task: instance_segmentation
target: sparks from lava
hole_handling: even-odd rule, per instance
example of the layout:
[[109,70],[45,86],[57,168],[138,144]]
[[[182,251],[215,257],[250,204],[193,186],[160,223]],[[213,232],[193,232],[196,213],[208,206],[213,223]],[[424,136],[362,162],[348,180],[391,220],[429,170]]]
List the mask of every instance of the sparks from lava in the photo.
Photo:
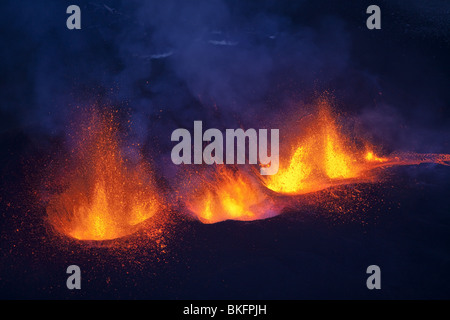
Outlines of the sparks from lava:
[[147,220],[163,207],[163,202],[154,183],[149,164],[144,163],[141,158],[137,163],[130,163],[124,158],[120,148],[120,143],[118,133],[118,121],[115,113],[111,111],[101,112],[97,110],[91,110],[88,120],[82,123],[75,133],[77,142],[71,151],[70,163],[65,173],[63,180],[62,192],[53,194],[47,206],[48,218],[53,227],[59,232],[79,240],[108,240],[122,237],[134,232]]

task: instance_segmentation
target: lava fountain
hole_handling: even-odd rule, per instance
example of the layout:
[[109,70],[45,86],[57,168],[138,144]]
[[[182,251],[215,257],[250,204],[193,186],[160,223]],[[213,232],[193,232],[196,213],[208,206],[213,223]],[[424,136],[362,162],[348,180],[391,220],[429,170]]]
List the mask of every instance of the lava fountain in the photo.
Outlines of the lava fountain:
[[344,134],[342,128],[337,121],[328,99],[321,98],[318,103],[318,112],[305,122],[304,134],[292,136],[290,143],[289,156],[280,158],[280,168],[277,174],[267,177],[264,181],[265,186],[276,193],[296,195],[314,192],[337,185],[361,182],[370,182],[376,179],[372,171],[376,168],[403,165],[414,165],[422,163],[437,163],[447,165],[450,161],[450,155],[444,154],[395,153],[388,156],[377,156],[368,142],[359,143],[359,147],[350,137]]
[[120,140],[118,134],[118,121],[112,111],[103,112],[93,111],[86,122],[78,129],[75,137],[76,143],[72,150],[61,181],[60,192],[52,195],[46,209],[49,222],[59,233],[81,240],[110,240],[128,235],[138,230],[140,226],[157,212],[163,205],[149,167],[141,159],[135,163],[126,159],[120,149]]
[[268,218],[277,214],[273,203],[266,193],[263,186],[247,172],[237,167],[233,167],[222,165],[216,165],[213,169],[202,175],[200,185],[194,191],[187,202],[187,206],[199,219],[202,223],[213,223],[226,220],[240,220],[247,221]]
[[450,164],[450,154],[440,154],[394,153],[383,157],[375,153],[375,148],[367,141],[346,132],[334,113],[329,98],[320,98],[316,105],[316,112],[303,119],[301,128],[280,128],[290,133],[284,155],[280,153],[280,169],[275,175],[259,176],[259,170],[245,170],[246,167],[217,165],[211,170],[201,173],[196,187],[190,189],[186,202],[187,207],[202,223],[213,223],[226,220],[254,220],[267,218],[278,214],[287,206],[291,205],[290,196],[314,193],[329,188],[348,184],[377,182],[380,178],[381,171],[376,169],[402,165],[415,165],[423,163],[434,163],[446,165]]

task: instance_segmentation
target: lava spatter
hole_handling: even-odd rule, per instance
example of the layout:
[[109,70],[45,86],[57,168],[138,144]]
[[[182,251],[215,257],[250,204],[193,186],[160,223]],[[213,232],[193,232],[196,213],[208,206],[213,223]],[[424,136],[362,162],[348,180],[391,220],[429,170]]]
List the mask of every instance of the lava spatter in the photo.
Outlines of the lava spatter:
[[137,231],[141,225],[163,207],[163,201],[155,184],[149,165],[140,160],[135,163],[131,163],[125,159],[121,151],[117,120],[113,112],[90,111],[89,119],[76,130],[75,137],[76,142],[68,159],[68,164],[62,178],[61,192],[52,195],[46,209],[49,222],[59,232],[79,240],[108,240],[122,237]]

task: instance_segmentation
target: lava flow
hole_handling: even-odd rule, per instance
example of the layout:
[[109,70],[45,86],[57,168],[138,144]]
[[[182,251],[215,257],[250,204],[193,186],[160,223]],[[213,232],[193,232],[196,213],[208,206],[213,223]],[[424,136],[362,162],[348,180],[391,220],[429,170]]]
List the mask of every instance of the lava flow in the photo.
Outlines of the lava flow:
[[152,178],[149,173],[149,168],[140,161],[136,164],[132,164],[124,158],[120,150],[117,129],[118,125],[113,113],[109,112],[103,114],[94,111],[76,135],[77,142],[71,153],[69,168],[64,174],[62,180],[62,191],[53,195],[48,203],[47,210],[48,219],[55,229],[61,233],[80,240],[109,240],[125,236],[134,232],[162,206],[162,201]]
[[279,214],[285,207],[290,205],[289,198],[285,197],[278,199],[277,195],[293,196],[312,193],[332,187],[348,184],[377,182],[380,177],[380,170],[374,169],[403,165],[415,165],[423,163],[436,163],[446,165],[450,164],[450,155],[442,154],[393,153],[387,156],[381,156],[375,153],[370,143],[352,135],[346,135],[335,114],[328,99],[322,98],[317,102],[317,112],[302,121],[302,128],[298,131],[286,128],[291,134],[288,147],[284,150],[288,156],[281,154],[279,172],[273,175],[260,176],[257,169],[251,175],[242,167],[238,166],[232,167],[217,165],[209,174],[202,174],[199,185],[188,198],[186,205],[203,223],[213,223],[230,219],[235,220],[254,220],[267,218]]
[[253,178],[244,171],[237,168],[223,165],[218,165],[210,172],[202,177],[202,182],[200,187],[194,191],[187,203],[187,207],[204,223],[213,223],[230,219],[247,221],[267,218],[276,214],[272,202],[259,182]]
[[375,154],[368,142],[362,142],[363,147],[358,148],[356,143],[343,133],[332,112],[329,100],[321,99],[318,104],[318,112],[306,125],[303,135],[292,138],[288,157],[280,158],[280,168],[277,174],[267,177],[264,182],[267,188],[277,193],[296,195],[314,192],[333,186],[352,183],[374,181],[375,177],[371,170],[376,168],[403,165],[414,165],[422,163],[432,163],[447,164],[450,160],[450,155],[444,154],[433,154],[399,153],[381,157]]

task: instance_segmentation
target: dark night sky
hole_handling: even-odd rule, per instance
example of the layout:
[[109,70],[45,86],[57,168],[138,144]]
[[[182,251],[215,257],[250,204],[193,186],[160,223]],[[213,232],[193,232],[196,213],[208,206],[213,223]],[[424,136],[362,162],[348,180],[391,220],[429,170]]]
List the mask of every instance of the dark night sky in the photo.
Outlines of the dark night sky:
[[[442,138],[448,143],[449,67],[448,61],[449,39],[448,3],[444,1],[408,1],[382,1],[378,3],[382,9],[382,30],[370,31],[365,27],[367,1],[300,1],[290,2],[268,1],[141,1],[79,2],[82,12],[82,30],[68,31],[65,26],[67,1],[2,1],[1,105],[2,133],[11,130],[24,130],[30,135],[42,134],[42,138],[63,133],[72,107],[76,105],[89,105],[95,102],[125,106],[131,110],[136,139],[145,140],[151,136],[168,137],[175,128],[192,126],[192,121],[200,119],[215,127],[234,127],[240,122],[249,127],[259,125],[252,122],[256,113],[262,122],[302,101],[309,101],[315,93],[327,90],[334,93],[342,109],[363,120],[367,127],[393,147],[441,152]],[[214,103],[220,111],[212,116],[210,110]],[[411,128],[400,132],[397,128],[400,124]],[[164,146],[170,143],[169,139],[159,139]]]

